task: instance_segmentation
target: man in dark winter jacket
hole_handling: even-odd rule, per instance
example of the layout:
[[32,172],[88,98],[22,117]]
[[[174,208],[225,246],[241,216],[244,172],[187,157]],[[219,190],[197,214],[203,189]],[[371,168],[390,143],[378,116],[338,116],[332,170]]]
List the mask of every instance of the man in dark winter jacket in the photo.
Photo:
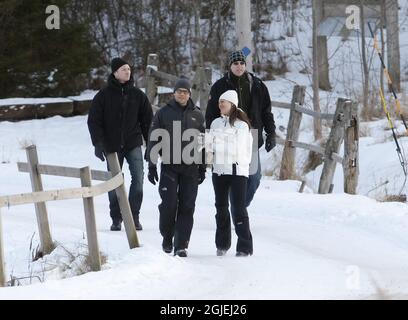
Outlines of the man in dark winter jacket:
[[253,199],[255,193],[260,184],[261,176],[261,170],[259,156],[259,149],[264,144],[263,131],[266,132],[265,148],[267,152],[271,151],[276,145],[275,126],[274,118],[271,112],[271,102],[268,90],[263,81],[251,73],[246,71],[246,58],[242,51],[240,50],[229,53],[229,62],[230,70],[212,86],[205,116],[206,122],[206,129],[210,128],[212,121],[220,116],[220,111],[218,105],[219,96],[228,90],[235,90],[238,94],[239,106],[248,116],[251,122],[252,128],[257,130],[258,136],[254,137],[253,150],[248,181],[247,185],[246,206],[248,207]]
[[155,185],[158,180],[157,167],[157,159],[160,154],[162,160],[159,187],[159,192],[162,201],[159,206],[160,218],[159,226],[160,232],[163,237],[162,248],[167,253],[171,253],[173,249],[173,237],[174,239],[174,256],[186,257],[190,237],[193,225],[193,217],[198,187],[205,178],[205,165],[203,161],[203,153],[199,151],[198,141],[200,133],[204,132],[204,118],[200,110],[195,106],[190,98],[191,92],[191,86],[187,79],[182,78],[177,81],[174,90],[174,98],[155,114],[149,134],[148,148],[146,155],[149,161],[149,169],[148,180]]
[[[143,143],[143,137],[147,141],[149,128],[153,117],[152,109],[147,97],[141,90],[135,87],[129,64],[121,58],[114,58],[111,63],[112,72],[109,77],[107,86],[100,90],[93,99],[88,118],[88,125],[92,141],[95,148],[95,154],[101,161],[105,160],[105,154],[117,152],[121,168],[126,157],[131,175],[131,182],[129,194],[129,201],[136,229],[143,230],[139,220],[139,216],[143,195],[143,157],[141,147]],[[122,217],[115,191],[109,192],[110,214],[113,222],[111,228],[112,232],[121,230]]]

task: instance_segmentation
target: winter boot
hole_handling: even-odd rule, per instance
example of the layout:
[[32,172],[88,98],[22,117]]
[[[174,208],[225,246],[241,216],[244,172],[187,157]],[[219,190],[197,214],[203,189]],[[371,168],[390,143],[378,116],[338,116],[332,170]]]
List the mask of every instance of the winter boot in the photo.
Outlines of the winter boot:
[[175,250],[174,255],[176,256],[183,257],[187,257],[187,250],[185,249],[177,249],[179,250]]
[[216,254],[218,256],[222,256],[226,255],[227,251],[228,250],[222,249],[217,249]]
[[112,224],[110,228],[111,231],[121,231],[121,221],[119,220],[113,220]]
[[248,252],[239,251],[236,253],[236,257],[246,257],[250,255]]
[[173,249],[173,243],[171,238],[163,238],[162,247],[162,248],[165,253],[171,253]]
[[133,216],[135,227],[137,231],[143,230],[143,228],[139,220],[139,216],[137,215],[138,216]]

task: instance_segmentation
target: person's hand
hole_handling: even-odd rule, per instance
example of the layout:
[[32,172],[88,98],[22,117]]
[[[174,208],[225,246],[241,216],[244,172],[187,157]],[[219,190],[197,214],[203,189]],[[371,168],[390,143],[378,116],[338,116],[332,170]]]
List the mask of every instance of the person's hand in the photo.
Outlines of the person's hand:
[[199,169],[198,183],[199,185],[205,180],[206,176],[206,167],[204,166],[200,166]]
[[148,179],[153,185],[155,185],[158,180],[157,167],[155,166],[151,166],[150,168],[149,166]]
[[276,145],[276,138],[275,134],[270,134],[266,136],[265,150],[268,152],[272,150]]
[[97,144],[99,145],[95,145],[95,152],[94,152],[96,157],[100,159],[101,161],[105,161],[104,152],[103,148],[101,144]]

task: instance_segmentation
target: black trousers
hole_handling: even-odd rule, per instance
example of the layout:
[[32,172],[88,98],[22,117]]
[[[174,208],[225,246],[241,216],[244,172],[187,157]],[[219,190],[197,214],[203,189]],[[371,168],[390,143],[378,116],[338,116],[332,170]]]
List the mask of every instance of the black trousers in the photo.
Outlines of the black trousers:
[[198,188],[198,168],[192,168],[188,167],[186,171],[185,166],[173,165],[162,165],[161,170],[159,186],[159,191],[162,201],[159,207],[160,216],[159,223],[160,232],[163,238],[172,239],[174,236],[174,246],[175,250],[182,249],[187,249],[189,242],[193,225],[193,218]]
[[215,195],[215,204],[217,212],[215,217],[216,219],[216,233],[215,240],[217,249],[228,250],[231,246],[231,222],[229,208],[229,193],[232,193],[231,201],[233,201],[232,206],[234,206],[232,217],[238,239],[236,249],[238,251],[253,254],[253,247],[252,236],[250,230],[248,215],[246,205],[247,182],[248,178],[243,176],[229,175],[221,175],[213,174],[212,178]]

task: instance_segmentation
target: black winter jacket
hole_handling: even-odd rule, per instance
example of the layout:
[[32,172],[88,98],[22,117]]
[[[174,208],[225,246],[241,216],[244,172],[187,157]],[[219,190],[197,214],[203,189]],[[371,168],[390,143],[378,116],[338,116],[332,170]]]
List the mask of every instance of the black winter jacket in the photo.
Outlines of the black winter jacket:
[[[250,90],[251,102],[249,107],[249,111],[247,114],[250,120],[253,129],[258,129],[258,149],[263,145],[263,130],[265,130],[266,134],[275,134],[275,126],[274,117],[271,111],[271,101],[268,90],[263,81],[251,73],[247,72],[246,74],[250,82]],[[228,90],[237,90],[231,79],[230,73],[228,72],[222,78],[215,82],[211,89],[205,116],[206,124],[206,129],[210,128],[212,121],[220,116],[220,111],[218,105],[219,96]]]
[[[149,166],[153,166],[157,164],[156,160],[159,154],[162,158],[163,164],[167,164],[175,167],[176,168],[184,168],[187,170],[197,172],[197,164],[201,164],[201,167],[205,166],[203,160],[204,152],[197,152],[194,154],[198,155],[197,160],[192,163],[185,163],[182,158],[182,154],[186,147],[194,146],[195,151],[198,148],[196,143],[190,144],[193,140],[197,141],[197,137],[196,134],[189,136],[189,140],[183,141],[181,140],[186,130],[191,129],[197,129],[192,133],[202,133],[205,131],[204,124],[204,117],[198,107],[194,106],[193,100],[189,99],[187,106],[183,107],[172,98],[165,106],[158,110],[153,119],[149,133],[149,137],[146,155],[146,158],[149,162]],[[152,139],[152,132],[156,129],[164,129],[169,135],[170,141],[170,145],[168,149],[170,152],[169,157],[166,159],[161,149],[158,155],[152,155],[150,151],[158,143],[163,140],[159,137],[157,142]],[[173,132],[174,129],[178,130],[177,125],[180,129],[181,136],[177,136],[177,132]],[[180,145],[180,150],[175,150],[175,156],[172,151]],[[185,149],[190,151],[191,156],[193,153],[193,149]],[[174,139],[180,139],[177,141]]]
[[146,95],[139,89],[135,87],[132,78],[123,85],[111,74],[109,77],[107,86],[100,90],[93,99],[88,118],[88,125],[93,145],[102,144],[105,152],[110,153],[122,150],[129,151],[138,146],[143,144],[142,136],[147,142],[149,129],[153,115],[152,108]]

